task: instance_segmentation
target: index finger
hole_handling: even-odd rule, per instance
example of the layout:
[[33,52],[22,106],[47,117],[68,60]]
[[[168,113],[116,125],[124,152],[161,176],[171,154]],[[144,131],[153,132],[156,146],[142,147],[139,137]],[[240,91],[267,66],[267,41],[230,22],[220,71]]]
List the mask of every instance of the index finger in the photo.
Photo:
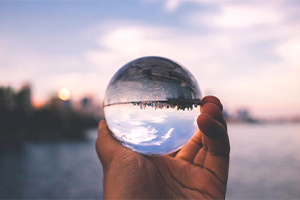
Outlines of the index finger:
[[203,134],[202,133],[202,138],[203,148],[200,149],[193,162],[196,165],[198,165],[206,169],[214,175],[225,184],[226,184],[228,176],[229,158],[230,146],[227,132],[226,123],[223,117],[222,112],[223,107],[220,101],[215,97],[210,96],[203,99],[202,104],[203,109],[201,114],[198,118],[197,121],[199,128]]
[[223,106],[219,99],[217,97],[213,96],[205,96],[201,101],[201,106],[205,106],[203,105],[207,103],[212,103],[218,106],[221,112],[222,110],[223,112]]

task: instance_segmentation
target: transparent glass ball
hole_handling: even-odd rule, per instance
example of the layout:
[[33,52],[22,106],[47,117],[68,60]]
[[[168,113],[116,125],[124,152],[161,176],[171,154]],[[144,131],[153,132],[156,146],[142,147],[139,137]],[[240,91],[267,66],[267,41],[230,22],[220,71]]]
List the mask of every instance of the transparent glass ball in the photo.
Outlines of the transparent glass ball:
[[192,138],[197,129],[196,119],[200,113],[200,109],[201,93],[197,82],[193,75],[184,67],[168,59],[160,57],[142,57],[128,63],[118,70],[111,80],[106,90],[103,107],[106,121],[114,137],[120,141],[125,147],[146,155],[163,155],[171,153],[179,149]]

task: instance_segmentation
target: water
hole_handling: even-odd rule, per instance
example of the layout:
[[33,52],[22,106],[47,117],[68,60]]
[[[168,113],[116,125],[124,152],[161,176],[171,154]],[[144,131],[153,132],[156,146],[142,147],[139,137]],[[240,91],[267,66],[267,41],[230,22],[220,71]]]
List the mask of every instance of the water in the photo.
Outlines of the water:
[[16,146],[7,150],[0,152],[0,199],[101,199],[103,192],[102,177],[103,179],[102,167],[95,150],[95,142],[97,133],[96,129],[87,132],[86,140],[72,141],[34,142],[27,142],[20,146]]
[[194,134],[197,129],[196,119],[200,113],[200,106],[183,109],[179,109],[177,106],[173,107],[161,102],[152,102],[147,105],[141,103],[117,104],[105,107],[104,106],[105,117],[110,130],[114,133],[116,138],[123,143],[123,145],[131,149],[147,155],[164,155],[175,151],[183,146]]
[[[101,165],[95,151],[95,144],[97,129],[91,131],[86,139],[81,141],[39,142],[28,142],[18,148],[11,148],[4,151],[0,152],[0,199],[95,199],[102,198],[103,191],[102,180],[103,177]],[[228,127],[231,144],[231,151],[229,175],[227,195],[227,199],[300,199],[300,128],[300,124],[262,125],[251,125],[229,124]]]
[[229,177],[227,197],[230,199],[300,199],[300,140],[300,124],[280,124],[258,125],[228,125],[231,147],[231,151]]

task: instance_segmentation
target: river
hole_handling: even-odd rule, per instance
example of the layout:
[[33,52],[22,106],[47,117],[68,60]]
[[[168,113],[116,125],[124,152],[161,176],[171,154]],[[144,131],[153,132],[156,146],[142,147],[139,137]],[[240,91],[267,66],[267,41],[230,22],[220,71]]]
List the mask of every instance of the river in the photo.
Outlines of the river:
[[[96,130],[91,130],[87,132],[86,140],[74,141],[38,142],[26,142],[21,146],[13,148],[0,152],[0,199],[101,199],[103,191],[102,180],[103,176],[101,164],[95,151]],[[229,124],[228,128],[231,145],[231,155],[227,195],[227,199],[300,199],[300,124],[280,124],[260,125],[238,124]]]

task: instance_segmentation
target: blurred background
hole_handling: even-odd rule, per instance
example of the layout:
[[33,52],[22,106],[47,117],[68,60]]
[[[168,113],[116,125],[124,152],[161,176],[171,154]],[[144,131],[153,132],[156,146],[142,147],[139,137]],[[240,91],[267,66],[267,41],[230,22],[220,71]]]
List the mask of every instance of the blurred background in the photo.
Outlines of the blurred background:
[[214,95],[220,98],[225,108],[224,113],[228,123],[228,130],[231,143],[231,159],[229,175],[227,199],[300,199],[300,193],[300,134],[300,2],[295,0],[279,1],[245,1],[147,0],[131,1],[0,1],[0,199],[37,199],[81,199],[102,198],[102,168],[95,151],[94,146],[97,135],[97,122],[103,118],[101,114],[102,99],[109,81],[115,72],[126,63],[139,57],[153,55],[165,57],[176,61],[188,68],[198,81],[203,95]]

